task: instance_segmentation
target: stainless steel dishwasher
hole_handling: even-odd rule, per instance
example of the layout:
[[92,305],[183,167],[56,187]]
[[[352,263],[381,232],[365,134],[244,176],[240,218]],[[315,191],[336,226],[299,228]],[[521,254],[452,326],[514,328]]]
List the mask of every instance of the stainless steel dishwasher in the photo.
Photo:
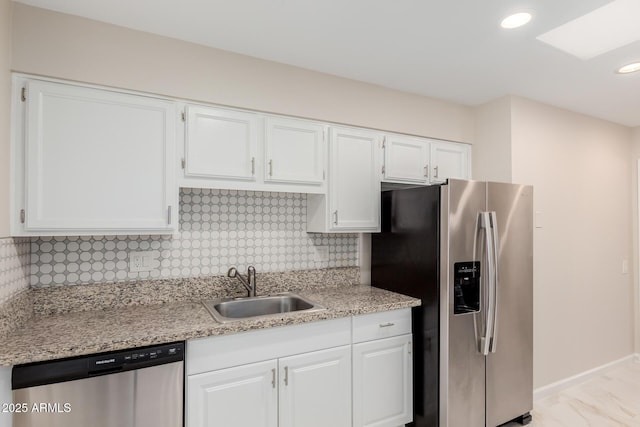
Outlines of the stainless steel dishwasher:
[[184,342],[169,344],[31,364],[15,366],[12,372],[13,406],[13,427],[176,427],[183,426],[184,386]]

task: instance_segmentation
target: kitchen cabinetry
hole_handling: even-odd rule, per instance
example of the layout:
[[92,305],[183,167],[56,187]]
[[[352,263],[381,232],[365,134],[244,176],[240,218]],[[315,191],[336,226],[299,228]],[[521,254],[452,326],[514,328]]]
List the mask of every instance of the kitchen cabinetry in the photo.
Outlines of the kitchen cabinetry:
[[383,168],[383,181],[388,182],[426,184],[428,183],[429,165],[429,143],[427,140],[398,135],[386,135],[384,139],[383,148],[384,163]]
[[362,129],[342,127],[331,127],[330,132],[329,155],[329,187],[327,196],[309,195],[307,203],[307,232],[374,232],[380,230],[380,162],[379,157],[381,138],[379,133]]
[[258,115],[253,113],[191,105],[186,107],[186,138],[185,161],[185,177],[194,177],[228,179],[247,181],[255,181],[256,173],[256,161],[258,154]]
[[431,164],[430,183],[444,183],[448,178],[467,179],[471,179],[470,166],[470,146],[465,144],[452,143],[441,141],[432,141],[430,144],[430,154]]
[[278,182],[300,184],[322,185],[324,181],[325,169],[325,126],[319,123],[273,116],[266,116],[265,121],[265,156],[264,161],[266,166],[264,176],[265,182]]
[[276,378],[277,368],[277,360],[250,364],[193,375],[188,378],[188,397],[187,404],[188,418],[187,427],[205,427],[217,425],[228,427],[243,427],[247,426],[264,427],[278,427],[278,395]]
[[351,425],[351,350],[349,346],[316,351],[278,359],[228,368],[191,376],[188,381],[189,409],[188,427],[218,425],[229,427],[261,426],[266,427],[293,427],[297,426],[314,427],[324,427],[328,426],[347,427]]
[[266,421],[252,422],[254,415],[244,412],[256,412],[270,420],[274,413],[278,426],[351,426],[351,363],[350,318],[338,319],[249,332],[240,334],[192,340],[187,343],[187,405],[187,427],[199,427],[217,425],[245,427],[249,425],[272,426]]
[[347,427],[351,425],[351,381],[350,346],[344,346],[250,364],[190,376],[188,381],[189,399],[189,427],[217,425],[228,427],[260,426],[267,427],[293,427],[297,426],[318,427],[332,426]]
[[246,111],[195,105],[185,105],[185,138],[182,157],[183,176],[179,180],[182,187],[215,188],[243,190],[312,193],[325,193],[326,146],[324,125],[317,122],[255,113]]
[[386,134],[383,145],[383,160],[384,158],[382,181],[389,183],[420,185],[436,184],[445,182],[449,178],[470,179],[470,146],[466,144],[435,140],[427,138],[411,137],[402,135]]
[[13,236],[62,235],[169,234],[178,230],[178,187],[213,188],[260,191],[309,193],[307,201],[307,232],[375,232],[380,230],[380,197],[381,181],[400,184],[423,185],[443,182],[448,178],[470,178],[470,146],[388,133],[383,144],[382,133],[367,129],[330,125],[319,122],[229,108],[191,104],[128,92],[24,76],[14,76],[14,121],[12,131],[12,187],[11,225]]
[[188,427],[202,427],[212,425],[222,425],[232,427],[257,426],[304,427],[349,426],[395,427],[412,421],[412,360],[411,309],[403,309],[358,316],[200,339],[188,341],[186,355],[187,389],[186,418]]
[[410,310],[407,309],[354,317],[353,348],[353,427],[395,427],[412,421],[413,412],[412,401],[412,342]]
[[312,352],[280,359],[278,363],[280,367],[279,374],[280,381],[279,390],[279,427],[294,427],[298,426],[313,427],[324,427],[328,426],[343,427],[351,427],[351,349],[349,345],[336,348]]
[[175,183],[174,165],[176,108],[174,102],[140,95],[32,79],[15,78],[14,82],[17,123],[13,130],[12,169],[13,182],[12,235],[168,234],[176,230],[178,221],[178,192]]

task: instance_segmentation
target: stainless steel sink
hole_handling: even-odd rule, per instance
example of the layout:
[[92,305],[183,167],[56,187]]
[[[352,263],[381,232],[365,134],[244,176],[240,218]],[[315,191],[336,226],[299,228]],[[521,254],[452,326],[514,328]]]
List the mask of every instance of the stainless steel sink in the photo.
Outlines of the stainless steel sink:
[[203,302],[204,306],[216,320],[223,323],[232,321],[245,320],[243,319],[277,315],[293,312],[307,312],[325,310],[323,307],[296,294],[290,293],[276,295],[241,298],[226,298]]

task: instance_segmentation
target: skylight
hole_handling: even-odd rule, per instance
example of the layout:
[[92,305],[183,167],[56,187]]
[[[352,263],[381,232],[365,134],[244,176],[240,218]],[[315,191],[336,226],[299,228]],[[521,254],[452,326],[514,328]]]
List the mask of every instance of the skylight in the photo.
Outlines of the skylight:
[[537,39],[559,49],[584,60],[590,59],[599,55],[640,40],[640,0],[616,0],[604,6],[552,30],[537,37]]

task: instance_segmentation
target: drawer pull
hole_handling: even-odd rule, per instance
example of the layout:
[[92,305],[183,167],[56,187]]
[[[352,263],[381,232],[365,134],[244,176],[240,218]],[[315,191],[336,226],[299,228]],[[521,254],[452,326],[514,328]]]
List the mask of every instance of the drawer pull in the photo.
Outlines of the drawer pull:
[[382,328],[394,326],[394,323],[390,322],[389,323],[379,324],[379,327]]

